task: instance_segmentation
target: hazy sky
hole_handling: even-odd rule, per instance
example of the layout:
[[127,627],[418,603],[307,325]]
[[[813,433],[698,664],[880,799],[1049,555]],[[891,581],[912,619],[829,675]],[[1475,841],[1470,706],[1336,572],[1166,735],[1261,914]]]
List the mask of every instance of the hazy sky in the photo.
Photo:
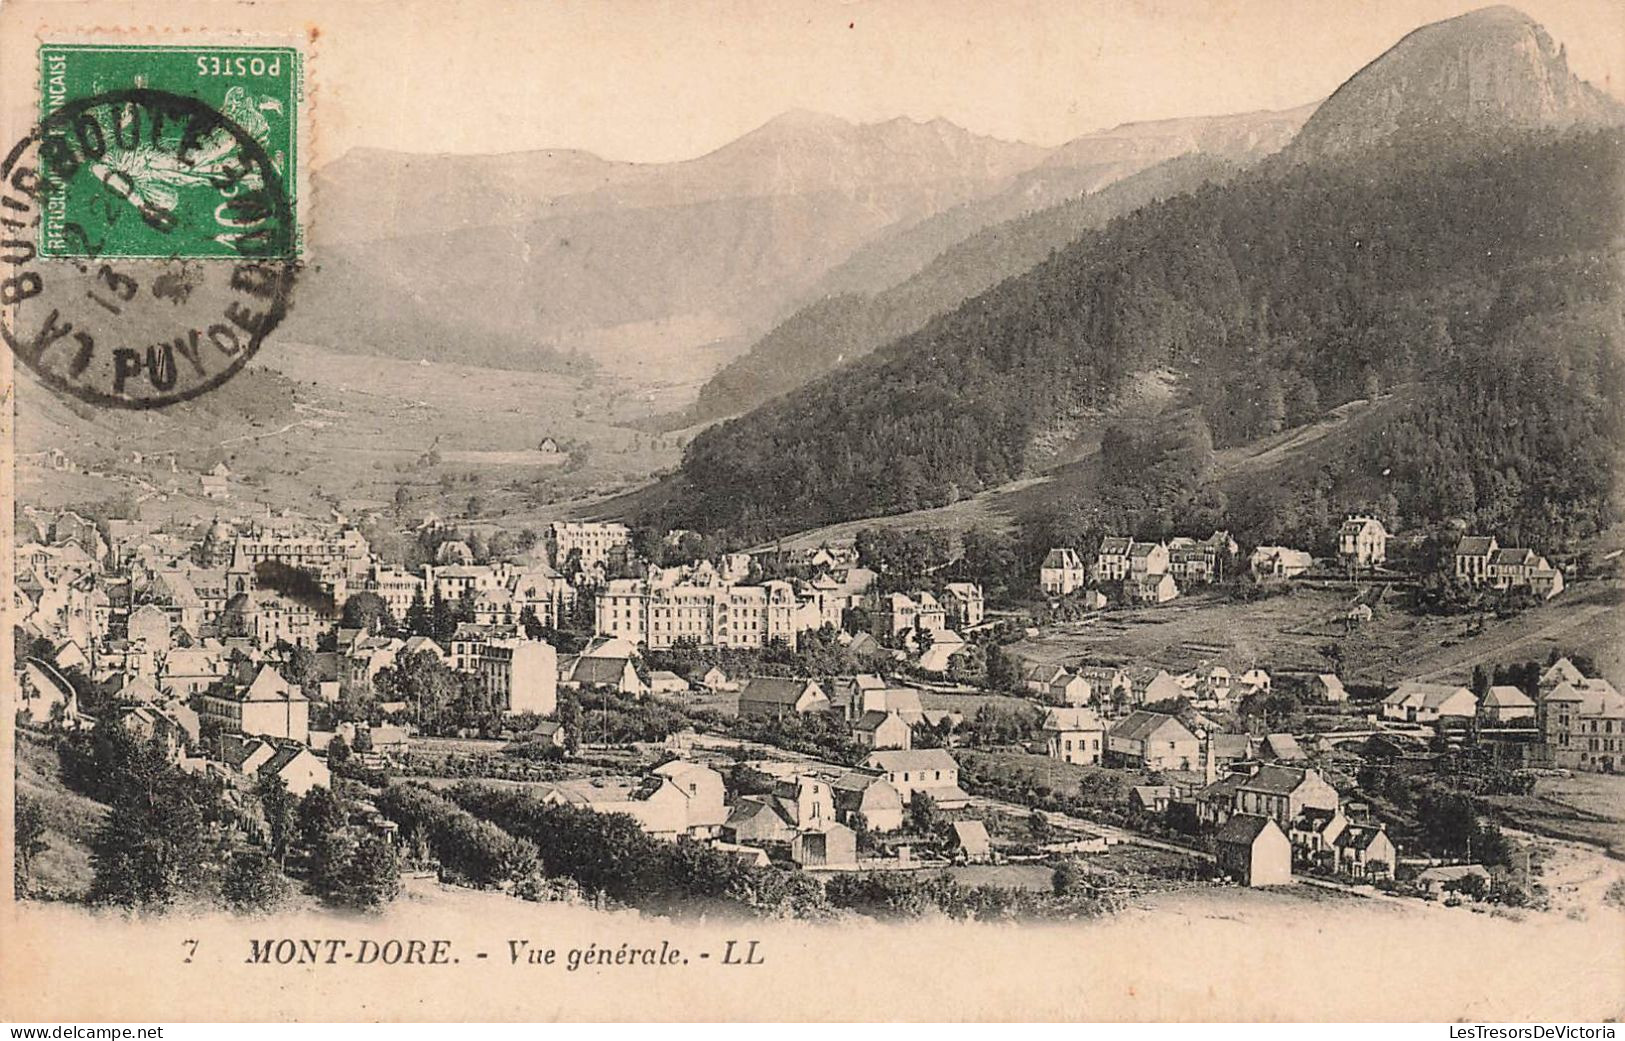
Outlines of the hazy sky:
[[[1320,98],[1416,26],[1484,5],[1461,0],[1069,0],[826,2],[644,2],[434,3],[324,7],[310,69],[319,93],[320,159],[333,159],[356,144],[412,151],[494,152],[556,147],[585,149],[610,158],[650,161],[701,155],[790,108],[812,109],[859,121],[940,116],[978,132],[1049,145],[1124,121],[1294,107]],[[1615,0],[1528,0],[1520,6],[1567,46],[1572,68],[1617,95],[1625,94],[1625,4]]]

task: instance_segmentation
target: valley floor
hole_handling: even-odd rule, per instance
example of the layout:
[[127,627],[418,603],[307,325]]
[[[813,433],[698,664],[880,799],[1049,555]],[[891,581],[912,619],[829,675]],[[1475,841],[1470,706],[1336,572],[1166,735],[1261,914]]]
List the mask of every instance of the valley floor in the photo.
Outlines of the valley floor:
[[[1025,660],[1068,664],[1084,658],[1184,669],[1210,658],[1260,662],[1273,672],[1336,671],[1348,683],[1391,686],[1404,678],[1467,681],[1475,664],[1545,660],[1551,650],[1592,655],[1605,675],[1618,676],[1623,665],[1621,637],[1625,630],[1625,591],[1615,582],[1594,581],[1576,584],[1558,598],[1508,619],[1414,615],[1397,607],[1379,607],[1372,621],[1350,628],[1341,620],[1356,590],[1352,585],[1293,584],[1290,593],[1246,603],[1195,594],[1161,606],[1103,612],[1078,622],[1058,624],[1012,648]],[[1329,644],[1341,649],[1341,665],[1331,661],[1324,652]]]

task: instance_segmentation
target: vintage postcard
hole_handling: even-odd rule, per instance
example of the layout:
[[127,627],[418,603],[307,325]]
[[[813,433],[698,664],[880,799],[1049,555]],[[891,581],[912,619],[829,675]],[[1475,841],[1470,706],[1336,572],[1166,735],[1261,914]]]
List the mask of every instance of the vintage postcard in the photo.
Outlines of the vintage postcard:
[[1625,296],[1625,8],[1605,0],[1287,2],[803,0],[14,3],[0,4],[0,572],[6,621],[0,791],[13,897],[0,908],[0,1017],[12,1021],[1610,1021],[1625,1013]]

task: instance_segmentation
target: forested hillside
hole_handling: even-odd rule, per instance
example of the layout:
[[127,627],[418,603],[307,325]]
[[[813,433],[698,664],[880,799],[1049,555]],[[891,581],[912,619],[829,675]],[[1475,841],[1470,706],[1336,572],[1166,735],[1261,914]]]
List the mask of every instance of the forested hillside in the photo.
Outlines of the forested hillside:
[[[1218,447],[1277,431],[1343,402],[1414,384],[1400,419],[1358,443],[1337,471],[1273,494],[1321,497],[1327,512],[1375,498],[1417,521],[1471,513],[1530,538],[1584,534],[1616,516],[1612,478],[1622,405],[1618,276],[1623,136],[1610,130],[1461,139],[1402,135],[1357,155],[1300,165],[1279,159],[1230,183],[1146,206],[843,371],[695,438],[684,458],[671,523],[751,537],[943,503],[1022,474],[1033,437],[1111,403],[1135,372],[1166,366],[1181,375],[1188,404]],[[1254,526],[1273,522],[1251,502],[1223,506]]]
[[727,365],[702,387],[695,407],[681,419],[682,426],[746,410],[792,390],[921,327],[933,317],[1004,279],[1025,271],[1077,237],[1143,205],[1231,177],[1239,167],[1230,160],[1201,155],[1172,158],[1094,192],[985,229],[948,248],[915,275],[877,294],[842,293],[806,306],[771,331],[748,352]]

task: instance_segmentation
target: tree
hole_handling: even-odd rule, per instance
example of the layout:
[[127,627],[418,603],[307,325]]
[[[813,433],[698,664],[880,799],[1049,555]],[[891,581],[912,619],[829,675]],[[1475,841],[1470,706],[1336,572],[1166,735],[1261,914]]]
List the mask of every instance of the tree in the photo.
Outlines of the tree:
[[518,620],[520,626],[528,638],[534,640],[540,640],[545,638],[546,629],[541,623],[533,605],[527,604],[520,612]]
[[985,659],[986,687],[992,690],[1014,690],[1020,679],[1019,670],[1015,662],[1003,648],[995,644],[990,644],[986,650]]
[[455,632],[458,622],[455,610],[440,594],[437,588],[433,594],[430,610],[430,635],[435,641],[443,646],[447,645]]
[[28,891],[31,870],[36,857],[50,847],[45,840],[46,824],[43,808],[35,798],[23,792],[18,792],[14,804],[14,891],[20,895]]
[[928,836],[934,834],[942,819],[935,800],[929,793],[915,790],[909,802],[908,811],[910,830],[919,835]]
[[353,758],[353,751],[349,743],[341,734],[335,733],[329,743],[327,751],[327,759],[330,772],[335,776],[342,776]]
[[313,690],[320,681],[321,673],[320,665],[315,653],[305,647],[295,646],[288,649],[288,658],[282,669],[283,678],[291,685],[303,691]]
[[345,601],[341,615],[341,625],[347,628],[363,629],[372,635],[384,630],[392,630],[395,626],[395,621],[388,606],[381,596],[371,591],[363,591],[350,595]]
[[328,894],[328,898],[338,904],[357,909],[370,910],[392,901],[400,891],[400,867],[398,853],[394,845],[384,838],[374,835],[367,835],[356,844],[342,874],[339,886]]
[[258,850],[249,849],[239,851],[230,858],[222,884],[222,897],[236,910],[262,912],[276,909],[287,897],[291,887],[275,859]]
[[421,584],[415,589],[412,603],[408,607],[405,620],[407,629],[414,635],[427,636],[431,635],[433,631],[432,617],[429,606],[425,602]]
[[[428,733],[438,733],[449,724],[468,723],[480,714],[469,712],[471,693],[468,686],[474,678],[451,669],[432,652],[426,650],[398,656],[394,664],[383,669],[375,677],[374,684],[380,695],[389,700],[406,702],[415,713],[419,725]],[[478,717],[471,721],[477,725]]]
[[296,824],[300,845],[308,850],[314,848],[324,836],[341,831],[348,824],[348,812],[340,800],[328,787],[313,787],[299,801]]
[[[298,800],[289,791],[285,781],[280,777],[272,775],[261,779],[256,789],[262,811],[266,819],[270,854],[279,868],[285,866],[298,824]],[[342,738],[335,736],[334,742],[342,742]]]
[[185,786],[170,779],[156,779],[150,785],[124,791],[112,804],[107,818],[91,840],[92,861],[95,872],[89,894],[90,902],[127,906],[168,905],[186,888],[201,880],[207,852],[203,814]]

